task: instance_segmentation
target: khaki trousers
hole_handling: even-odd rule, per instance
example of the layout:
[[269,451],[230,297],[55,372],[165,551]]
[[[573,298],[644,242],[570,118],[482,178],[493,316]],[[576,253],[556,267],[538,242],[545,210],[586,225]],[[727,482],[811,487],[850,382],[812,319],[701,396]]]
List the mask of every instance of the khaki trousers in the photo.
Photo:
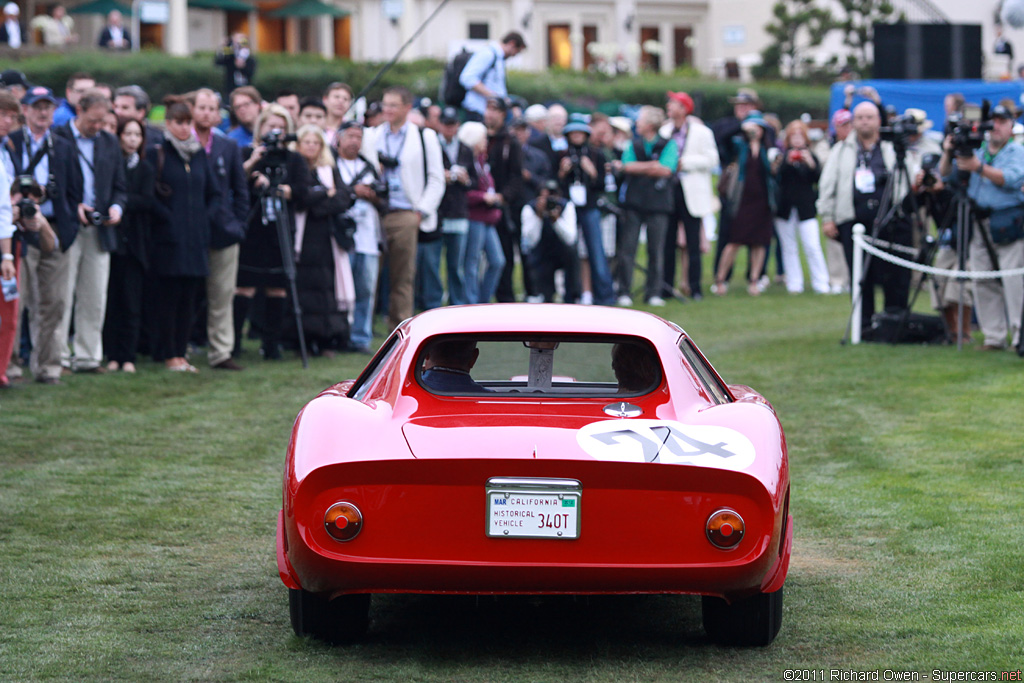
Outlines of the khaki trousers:
[[[979,279],[974,282],[975,310],[984,339],[984,345],[1006,348],[1008,332],[1013,344],[1017,343],[1020,330],[1022,309],[1024,305],[1024,279],[1018,275],[996,279]],[[969,246],[969,269],[973,271],[985,271],[994,269],[989,253],[978,231],[988,229],[986,222],[980,225],[975,223],[974,233]],[[1024,238],[1007,244],[995,245],[1000,270],[1010,270],[1024,267]]]
[[413,295],[420,216],[418,212],[409,210],[386,213],[382,219],[382,227],[388,250],[387,256],[389,269],[390,292],[388,306],[388,331],[392,331],[403,321],[413,315]]
[[209,249],[209,275],[206,280],[206,289],[208,313],[207,324],[207,333],[209,346],[208,361],[212,367],[230,358],[234,345],[233,302],[237,283],[238,263],[240,246],[236,244],[222,249]]
[[[110,256],[100,248],[97,229],[92,226],[82,226],[67,253],[69,257],[67,303],[61,324],[62,344],[61,361],[64,366],[77,370],[89,370],[100,366],[103,358],[102,332],[105,316],[110,263]],[[73,349],[68,344],[73,314],[75,331]]]
[[69,254],[58,249],[48,255],[33,247],[29,247],[22,282],[32,304],[29,319],[32,348],[30,360],[30,370],[37,380],[45,378],[59,378],[61,374],[61,355],[64,344],[61,335],[61,323],[67,306],[68,288]]

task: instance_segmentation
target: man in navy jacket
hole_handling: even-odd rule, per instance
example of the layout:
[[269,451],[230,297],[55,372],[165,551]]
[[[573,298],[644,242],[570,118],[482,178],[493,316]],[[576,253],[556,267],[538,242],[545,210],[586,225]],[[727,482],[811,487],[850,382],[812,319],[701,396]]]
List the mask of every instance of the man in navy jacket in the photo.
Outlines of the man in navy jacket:
[[116,137],[100,128],[112,105],[106,94],[96,89],[84,93],[78,103],[76,118],[54,129],[55,137],[63,137],[70,142],[78,163],[72,165],[82,190],[81,199],[77,205],[78,234],[70,246],[68,301],[74,304],[74,349],[68,346],[67,341],[71,326],[72,307],[65,308],[62,324],[62,365],[78,372],[103,373],[102,331],[105,315],[110,262],[109,253],[112,244],[108,237],[123,215],[123,208],[127,200],[127,187],[122,153]]
[[219,119],[220,98],[214,91],[205,88],[196,91],[193,106],[193,123],[198,139],[206,151],[208,161],[222,195],[218,219],[211,222],[211,241],[209,253],[209,275],[206,279],[208,355],[208,362],[213,369],[242,370],[231,358],[235,344],[233,318],[233,304],[238,268],[239,244],[245,237],[249,207],[249,193],[239,148],[235,141],[214,132]]

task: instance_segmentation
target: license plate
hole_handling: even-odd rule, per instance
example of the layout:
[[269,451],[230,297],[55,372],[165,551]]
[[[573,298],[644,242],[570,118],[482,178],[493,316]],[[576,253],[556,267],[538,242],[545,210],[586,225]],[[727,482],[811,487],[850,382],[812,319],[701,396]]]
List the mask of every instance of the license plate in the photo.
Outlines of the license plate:
[[486,490],[487,536],[499,538],[548,538],[560,540],[571,540],[579,537],[581,522],[580,514],[582,487],[579,481],[567,479],[527,478],[512,478],[500,477],[488,480]]

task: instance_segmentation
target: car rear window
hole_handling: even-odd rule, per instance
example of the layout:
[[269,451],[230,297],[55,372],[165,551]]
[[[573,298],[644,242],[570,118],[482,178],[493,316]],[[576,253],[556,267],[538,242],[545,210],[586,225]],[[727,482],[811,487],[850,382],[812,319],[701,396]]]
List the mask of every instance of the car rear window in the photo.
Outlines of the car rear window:
[[479,337],[462,335],[432,338],[424,344],[417,359],[416,375],[420,384],[430,392],[445,395],[473,395],[483,393],[497,393],[506,395],[613,396],[648,394],[660,385],[663,373],[657,353],[648,341],[634,337],[607,337],[525,336]]

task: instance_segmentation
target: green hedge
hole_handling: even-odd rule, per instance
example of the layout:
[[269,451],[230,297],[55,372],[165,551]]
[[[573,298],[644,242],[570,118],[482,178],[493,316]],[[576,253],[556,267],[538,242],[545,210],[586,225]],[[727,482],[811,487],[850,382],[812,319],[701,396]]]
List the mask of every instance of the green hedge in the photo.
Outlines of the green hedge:
[[[727,99],[737,91],[737,83],[696,77],[689,73],[677,75],[646,74],[614,78],[601,75],[552,69],[541,73],[513,72],[509,74],[510,91],[532,102],[562,101],[574,110],[600,109],[613,114],[622,103],[664,105],[666,90],[686,90],[699,101],[699,114],[711,121],[732,111]],[[136,83],[145,87],[156,103],[166,94],[188,91],[204,85],[219,89],[223,79],[221,70],[213,65],[213,54],[199,54],[186,58],[175,58],[154,50],[132,55],[119,55],[92,51],[30,57],[10,65],[23,70],[31,81],[47,85],[62,95],[69,74],[85,70],[101,81],[116,85]],[[267,98],[282,88],[289,88],[301,93],[316,93],[331,81],[345,81],[358,90],[375,76],[382,65],[344,60],[327,61],[313,55],[275,55],[259,55],[255,84]],[[755,84],[767,110],[778,113],[784,122],[808,113],[817,118],[826,118],[828,111],[829,92],[827,87],[773,82]],[[405,85],[417,93],[435,96],[444,65],[434,59],[396,64],[370,92],[376,98],[384,87],[397,84]]]

